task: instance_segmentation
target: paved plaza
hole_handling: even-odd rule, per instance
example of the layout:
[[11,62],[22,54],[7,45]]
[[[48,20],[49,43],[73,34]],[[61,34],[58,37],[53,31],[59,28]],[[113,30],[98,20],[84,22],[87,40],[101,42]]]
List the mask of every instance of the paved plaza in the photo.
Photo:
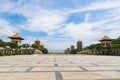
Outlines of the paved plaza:
[[118,56],[97,56],[79,55],[20,55],[18,56],[6,56],[0,57],[0,80],[120,80],[120,57]]

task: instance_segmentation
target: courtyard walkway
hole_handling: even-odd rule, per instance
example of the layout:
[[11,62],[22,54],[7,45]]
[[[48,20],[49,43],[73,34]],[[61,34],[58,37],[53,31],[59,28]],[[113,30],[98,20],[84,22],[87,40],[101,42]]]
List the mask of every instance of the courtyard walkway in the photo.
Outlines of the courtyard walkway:
[[96,56],[78,55],[20,55],[18,56],[6,56],[0,57],[0,80],[120,80],[120,57],[118,56]]

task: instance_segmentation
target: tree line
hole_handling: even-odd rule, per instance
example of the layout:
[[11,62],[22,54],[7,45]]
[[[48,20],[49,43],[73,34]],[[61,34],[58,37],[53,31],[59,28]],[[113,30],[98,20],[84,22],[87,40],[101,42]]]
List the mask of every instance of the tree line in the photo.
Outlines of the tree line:
[[[23,44],[20,46],[17,45],[19,44],[12,42],[4,42],[1,38],[0,41],[0,47],[7,48],[15,49],[19,48],[28,49],[33,48],[34,49],[38,49],[40,47],[36,44],[33,44],[31,45],[27,43]],[[40,50],[45,54],[49,53],[48,52],[48,49],[47,48],[44,48]]]
[[120,37],[112,40],[112,44],[106,47],[102,47],[101,43],[95,44],[93,44],[84,48],[84,50],[89,50],[87,49],[94,50],[98,50],[98,51],[102,49],[120,49]]

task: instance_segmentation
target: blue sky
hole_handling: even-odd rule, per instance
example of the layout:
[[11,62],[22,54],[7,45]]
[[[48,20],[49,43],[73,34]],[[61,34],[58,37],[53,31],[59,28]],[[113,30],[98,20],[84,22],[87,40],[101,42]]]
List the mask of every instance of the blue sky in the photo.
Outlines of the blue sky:
[[76,47],[76,41],[79,40],[83,41],[83,46],[86,46],[91,44],[98,43],[98,40],[105,35],[107,35],[112,38],[116,38],[120,36],[120,0],[0,0],[0,38],[6,41],[10,41],[7,37],[17,32],[21,34],[25,39],[22,43],[28,43],[32,44],[33,43],[35,39],[40,39],[41,43],[43,44],[51,51],[55,50],[56,51],[65,49],[71,45],[75,45]]

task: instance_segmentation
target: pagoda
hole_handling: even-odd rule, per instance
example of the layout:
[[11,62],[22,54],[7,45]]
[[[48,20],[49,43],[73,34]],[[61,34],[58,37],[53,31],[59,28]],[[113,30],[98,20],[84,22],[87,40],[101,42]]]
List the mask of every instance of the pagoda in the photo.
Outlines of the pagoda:
[[23,38],[17,33],[13,35],[8,37],[9,38],[11,39],[11,42],[18,43],[16,44],[21,45],[21,41],[25,39]]
[[111,45],[112,41],[111,37],[110,39],[106,34],[100,41],[99,39],[100,43],[101,41],[102,47],[106,47]]
[[35,40],[35,44],[39,46],[40,45],[40,41],[41,40],[37,39]]
[[38,38],[37,40],[36,38],[35,43],[38,47],[38,50],[41,50],[40,43],[41,45],[41,42]]

